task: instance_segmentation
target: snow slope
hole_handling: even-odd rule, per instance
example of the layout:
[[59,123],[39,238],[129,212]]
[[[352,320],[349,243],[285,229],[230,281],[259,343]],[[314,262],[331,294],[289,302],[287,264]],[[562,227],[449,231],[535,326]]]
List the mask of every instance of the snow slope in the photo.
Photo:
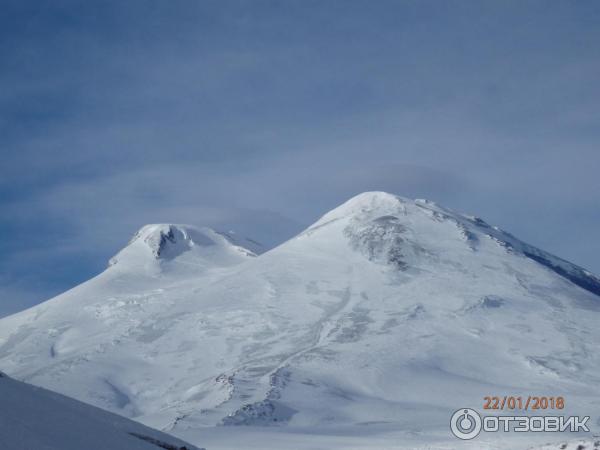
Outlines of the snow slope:
[[547,444],[537,447],[528,450],[600,450],[600,438],[595,439],[584,439],[571,441],[569,442],[565,441],[557,443]]
[[597,428],[600,360],[596,350],[600,342],[600,280],[587,271],[526,244],[478,218],[462,215],[425,200],[414,201],[382,192],[361,194],[330,212],[298,236],[261,256],[213,230],[166,225],[144,227],[103,274],[39,306],[0,321],[0,368],[15,377],[40,385],[182,436],[195,436],[195,430],[214,425],[286,426],[306,429],[345,427],[398,430],[424,438],[448,431],[449,416],[459,407],[482,407],[484,395],[563,395],[569,412],[590,414]]
[[197,447],[132,421],[58,394],[14,380],[0,373],[0,448],[10,450],[154,450],[164,449],[171,450],[193,450]]

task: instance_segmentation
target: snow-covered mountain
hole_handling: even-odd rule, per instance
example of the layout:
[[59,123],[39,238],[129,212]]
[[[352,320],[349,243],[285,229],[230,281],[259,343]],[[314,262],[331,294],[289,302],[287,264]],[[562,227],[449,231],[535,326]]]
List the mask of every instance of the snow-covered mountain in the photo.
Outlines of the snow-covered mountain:
[[360,194],[327,214],[298,236],[264,254],[252,243],[206,229],[172,225],[152,225],[142,228],[101,275],[47,302],[0,321],[0,368],[14,377],[39,385],[182,436],[202,427],[216,425],[288,425],[292,427],[388,427],[426,436],[430,429],[447,432],[450,414],[461,406],[482,407],[484,395],[563,395],[569,411],[598,417],[600,358],[596,350],[600,344],[600,280],[585,270],[524,243],[476,217],[462,215],[425,200],[411,200],[381,192]]
[[244,238],[242,244],[231,234],[217,232],[209,228],[199,228],[187,225],[153,224],[144,226],[133,236],[128,245],[109,261],[109,266],[116,266],[121,271],[156,275],[166,269],[175,270],[179,276],[189,271],[200,272],[211,268],[229,266],[243,261],[249,257],[256,256],[256,252],[260,252],[260,244]]
[[0,372],[0,448],[10,450],[155,450],[159,449],[176,450],[195,450],[194,446],[130,420],[58,394],[11,379]]

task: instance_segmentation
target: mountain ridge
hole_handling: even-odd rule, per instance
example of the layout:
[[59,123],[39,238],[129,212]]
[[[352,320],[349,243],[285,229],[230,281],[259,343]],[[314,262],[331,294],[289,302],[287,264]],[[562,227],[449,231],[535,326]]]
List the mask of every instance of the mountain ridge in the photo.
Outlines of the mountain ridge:
[[[0,367],[12,375],[177,434],[216,425],[329,426],[383,423],[414,431],[446,427],[450,411],[475,403],[497,391],[525,394],[554,392],[570,397],[570,407],[593,414],[600,361],[593,350],[600,342],[596,325],[600,312],[600,300],[594,291],[597,278],[587,271],[529,245],[478,218],[459,214],[426,200],[413,201],[386,193],[363,193],[327,213],[296,237],[258,256],[244,256],[233,264],[190,266],[206,259],[207,246],[197,245],[161,262],[161,271],[121,270],[116,264],[91,281],[27,312],[0,320]],[[157,236],[174,235],[162,244],[187,242],[166,224]],[[561,271],[583,284],[590,283],[592,291],[576,284]]]
[[107,448],[114,450],[155,450],[159,448],[171,450],[202,450],[180,440],[132,421],[52,392],[16,381],[0,372],[0,396],[2,400],[0,411],[0,435],[3,448],[14,450],[31,450],[36,449],[59,450],[103,450]]

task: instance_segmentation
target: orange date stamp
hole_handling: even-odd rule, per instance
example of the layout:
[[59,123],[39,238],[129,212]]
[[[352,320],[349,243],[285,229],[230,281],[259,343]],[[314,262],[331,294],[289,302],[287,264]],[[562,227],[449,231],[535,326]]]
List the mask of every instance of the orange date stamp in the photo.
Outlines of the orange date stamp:
[[561,410],[565,408],[565,399],[561,396],[486,396],[484,399],[483,409],[488,410],[522,410],[526,411],[531,410]]

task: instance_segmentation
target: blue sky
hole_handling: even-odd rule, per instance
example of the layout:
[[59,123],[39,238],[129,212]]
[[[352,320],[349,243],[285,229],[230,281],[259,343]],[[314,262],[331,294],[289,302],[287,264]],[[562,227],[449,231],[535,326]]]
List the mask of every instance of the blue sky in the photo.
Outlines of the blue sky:
[[189,223],[236,230],[271,245],[286,239],[350,196],[365,190],[385,190],[409,197],[424,197],[465,212],[476,214],[529,242],[599,273],[600,169],[600,2],[591,1],[248,1],[195,1],[1,2],[0,35],[0,316],[40,302],[98,273],[141,225],[152,222]]

